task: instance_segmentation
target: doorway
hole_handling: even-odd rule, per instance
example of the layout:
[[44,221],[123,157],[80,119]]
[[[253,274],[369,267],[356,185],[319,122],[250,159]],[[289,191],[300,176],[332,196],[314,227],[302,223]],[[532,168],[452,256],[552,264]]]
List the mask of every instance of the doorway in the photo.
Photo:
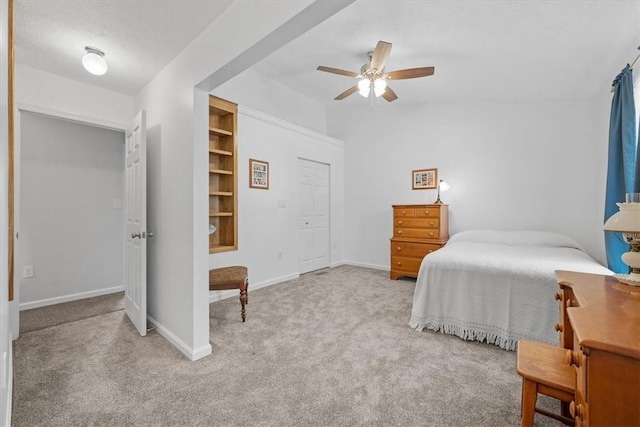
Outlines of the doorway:
[[20,291],[18,295],[21,310],[117,292],[123,290],[124,246],[123,216],[124,132],[118,131],[22,111],[20,115],[19,196],[19,238],[17,248],[16,269]]

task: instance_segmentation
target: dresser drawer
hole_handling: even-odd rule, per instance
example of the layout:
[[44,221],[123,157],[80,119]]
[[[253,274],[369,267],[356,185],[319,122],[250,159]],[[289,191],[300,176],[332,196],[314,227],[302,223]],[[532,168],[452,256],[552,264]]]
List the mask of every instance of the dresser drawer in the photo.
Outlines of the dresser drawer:
[[395,218],[394,223],[395,226],[401,228],[439,228],[439,218],[400,218]]
[[391,256],[391,268],[393,271],[404,272],[412,273],[412,275],[417,276],[422,260],[422,258],[415,258],[399,256]]
[[394,211],[394,217],[415,217],[415,209],[413,208],[394,208],[393,213]]
[[416,208],[415,211],[415,216],[421,218],[419,217],[426,218],[424,217],[431,218],[439,218],[440,216],[440,208],[424,207],[426,208]]
[[438,239],[440,236],[438,229],[429,229],[407,228],[394,228],[394,237],[418,238],[423,239]]
[[442,247],[442,245],[436,244],[421,243],[407,242],[391,241],[391,255],[399,255],[411,257],[418,257],[422,258],[430,253],[434,252]]

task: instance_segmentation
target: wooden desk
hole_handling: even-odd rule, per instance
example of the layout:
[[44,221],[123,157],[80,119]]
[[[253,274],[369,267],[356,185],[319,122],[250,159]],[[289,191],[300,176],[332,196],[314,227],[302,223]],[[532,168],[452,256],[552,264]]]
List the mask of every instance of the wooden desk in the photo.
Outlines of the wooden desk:
[[571,412],[576,421],[576,426],[640,426],[640,289],[621,284],[614,277],[575,272],[555,271],[561,291],[555,296],[560,302],[560,322],[556,327],[560,333],[560,345],[568,349],[566,362],[574,366],[576,371],[576,387],[575,400],[571,404]]

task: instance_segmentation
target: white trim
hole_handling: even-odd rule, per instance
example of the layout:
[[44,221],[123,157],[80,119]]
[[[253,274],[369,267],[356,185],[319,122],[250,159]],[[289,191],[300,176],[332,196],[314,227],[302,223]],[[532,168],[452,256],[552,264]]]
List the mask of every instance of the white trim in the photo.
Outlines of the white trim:
[[195,361],[212,354],[212,348],[211,343],[194,350],[186,344],[166,328],[150,316],[147,314],[147,320],[151,323],[158,333],[168,341],[182,353],[191,361]]
[[[12,399],[13,393],[13,352],[12,345],[13,341],[13,337],[10,333],[9,339],[7,357],[6,371],[7,379],[6,383],[7,391],[6,396],[7,400],[5,403],[4,407],[7,408],[3,425],[7,427],[11,426]],[[3,380],[2,385],[6,384]]]
[[117,287],[107,288],[73,294],[57,297],[30,302],[20,303],[19,307],[20,311],[35,308],[72,301],[104,295],[123,291],[125,286],[115,286]]
[[312,130],[303,127],[284,120],[250,108],[245,106],[239,105],[238,108],[238,113],[243,116],[259,120],[268,124],[282,128],[317,140],[318,141],[334,145],[339,147],[344,148],[345,143],[342,141]]
[[[252,291],[287,281],[296,279],[300,277],[300,273],[292,273],[287,275],[278,277],[273,279],[253,284],[250,281],[248,291]],[[238,290],[227,290],[223,291],[209,291],[209,303],[211,303],[225,299],[233,297],[238,297],[239,295]]]
[[344,261],[344,263],[343,264],[356,266],[361,267],[369,268],[373,269],[386,271],[390,271],[390,267],[388,266],[379,265],[375,264],[365,263],[354,261]]
[[33,104],[19,102],[15,104],[20,112],[26,112],[43,115],[78,123],[86,124],[111,130],[121,131],[123,132],[127,129],[127,124],[103,119],[103,118],[69,112]]
[[330,263],[329,267],[332,268],[333,268],[345,265],[349,265],[346,261],[342,260],[340,261],[338,261]]

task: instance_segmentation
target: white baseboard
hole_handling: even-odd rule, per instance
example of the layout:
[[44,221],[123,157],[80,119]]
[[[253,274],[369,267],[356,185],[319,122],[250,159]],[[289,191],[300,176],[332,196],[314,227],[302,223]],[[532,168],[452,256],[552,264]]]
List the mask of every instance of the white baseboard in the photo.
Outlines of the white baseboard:
[[[261,282],[255,284],[250,282],[249,287],[249,291],[253,291],[262,288],[290,280],[296,279],[301,276],[297,273],[292,273],[287,275]],[[209,291],[209,303],[211,303],[225,299],[239,296],[238,290],[227,290],[223,291]]]
[[19,311],[35,308],[57,304],[76,300],[94,297],[119,292],[124,290],[124,286],[115,286],[117,287],[107,288],[92,291],[73,294],[63,296],[40,300],[30,302],[20,303],[19,307]]
[[390,271],[390,267],[388,266],[373,264],[365,263],[354,261],[344,261],[343,264],[356,266],[386,271]]
[[147,320],[151,323],[158,333],[173,345],[191,361],[195,361],[211,354],[212,352],[212,346],[208,344],[197,349],[193,349],[182,341],[166,328],[150,316],[148,314]]

